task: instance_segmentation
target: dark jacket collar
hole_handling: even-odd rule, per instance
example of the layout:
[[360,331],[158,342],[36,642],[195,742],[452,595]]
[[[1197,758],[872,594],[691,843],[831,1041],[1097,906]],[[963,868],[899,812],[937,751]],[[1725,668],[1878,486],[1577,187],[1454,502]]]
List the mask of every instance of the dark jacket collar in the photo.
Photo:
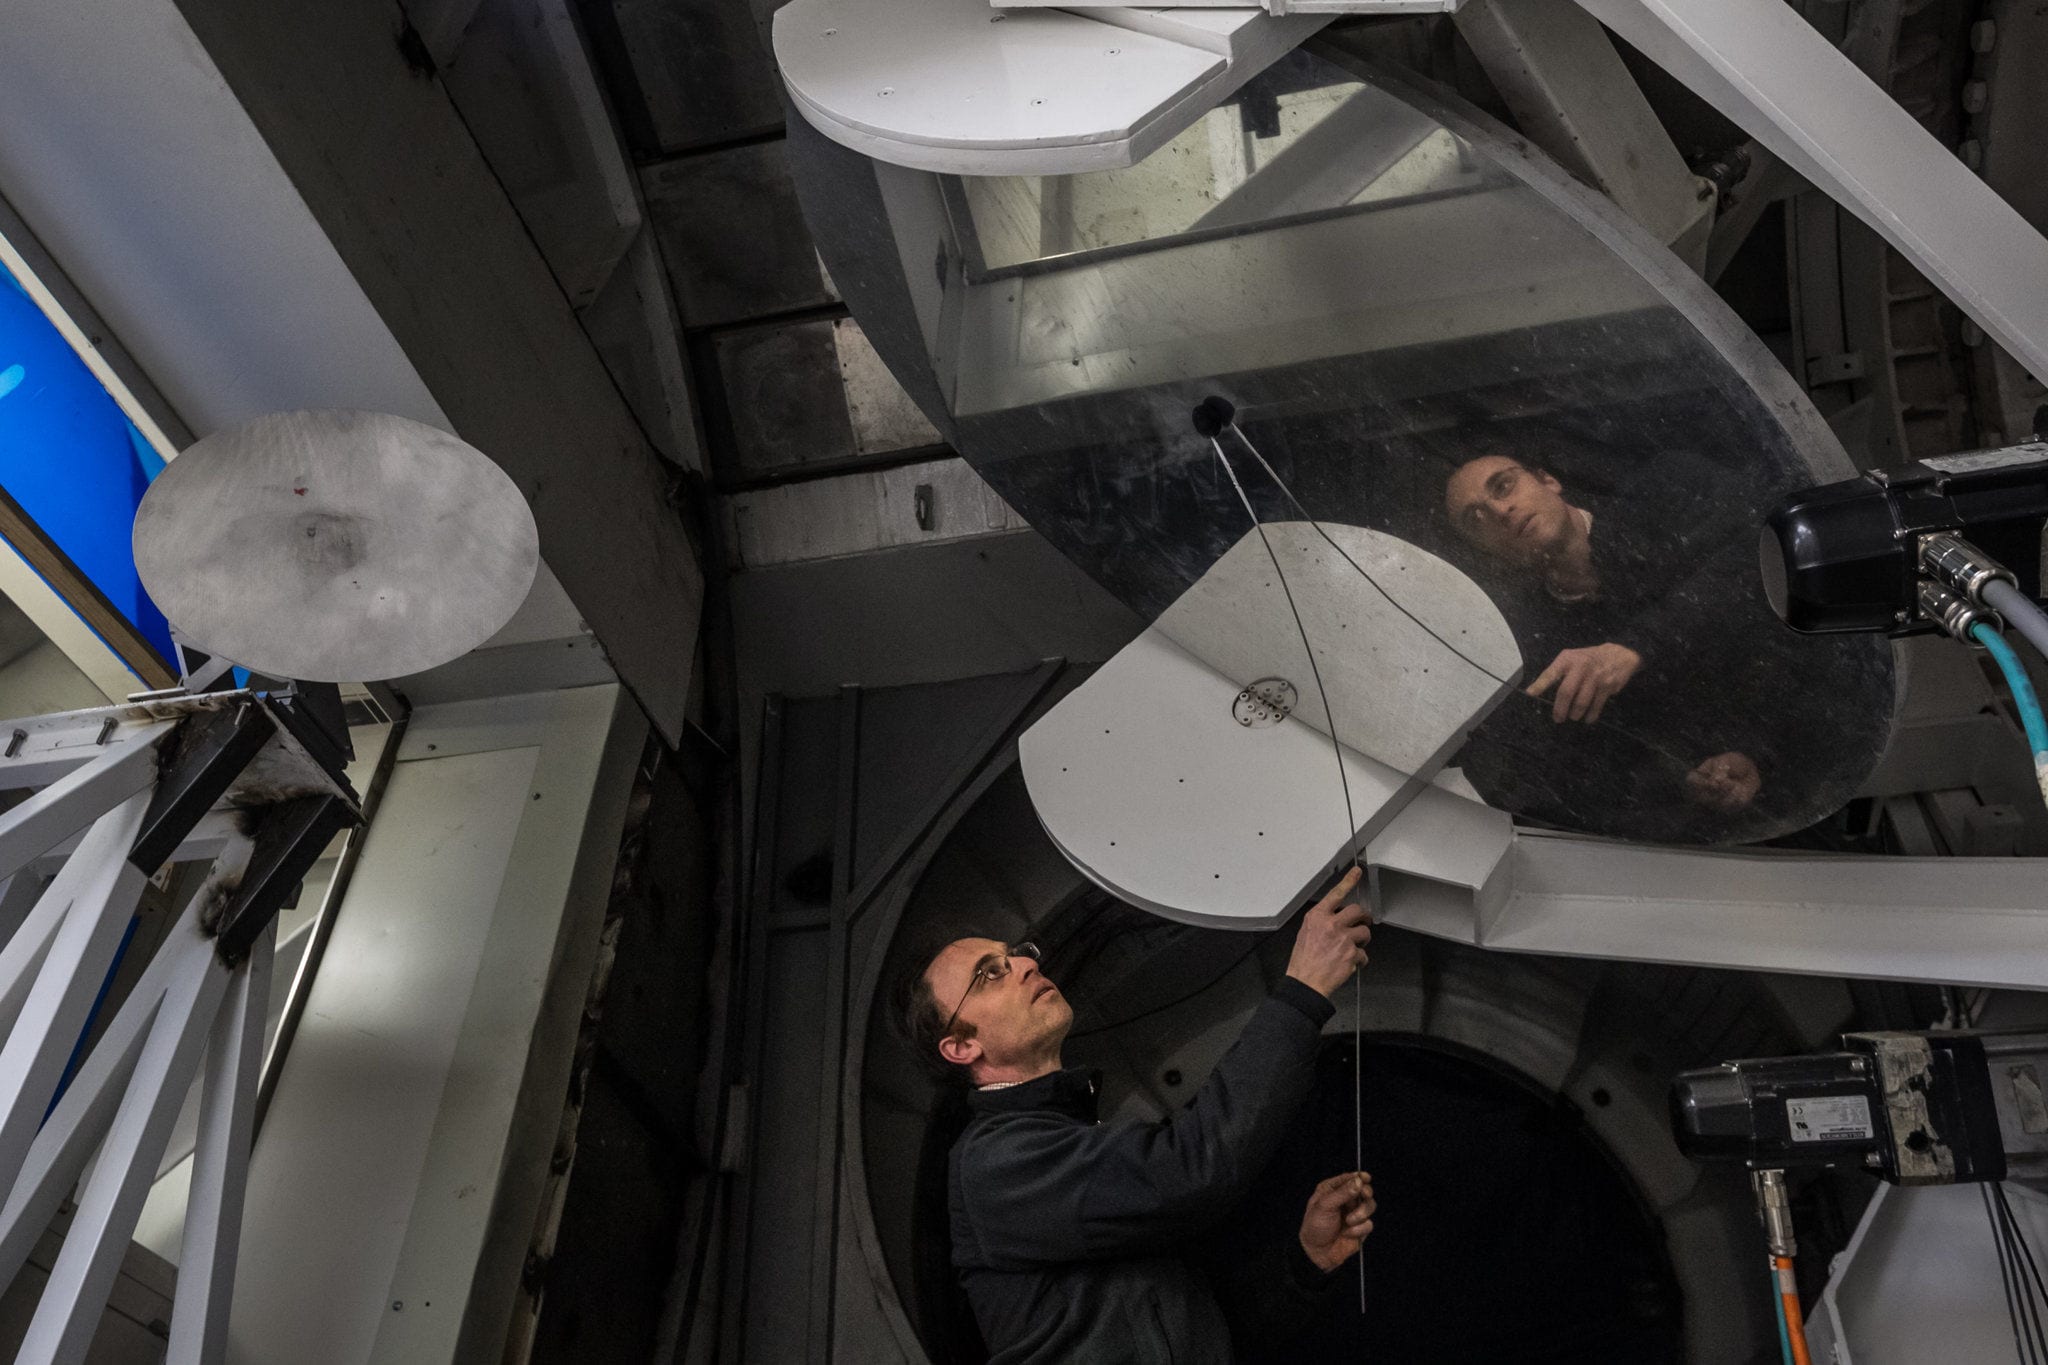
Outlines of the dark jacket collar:
[[1021,1084],[990,1090],[973,1090],[967,1095],[969,1106],[977,1116],[1039,1110],[1052,1110],[1086,1123],[1097,1122],[1097,1096],[1100,1086],[1100,1072],[1092,1068],[1069,1067]]

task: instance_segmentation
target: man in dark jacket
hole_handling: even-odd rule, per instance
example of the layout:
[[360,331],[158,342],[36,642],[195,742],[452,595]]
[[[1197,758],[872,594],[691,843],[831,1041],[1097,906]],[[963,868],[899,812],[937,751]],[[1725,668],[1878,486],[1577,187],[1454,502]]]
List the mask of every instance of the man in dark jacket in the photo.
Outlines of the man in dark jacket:
[[[1191,1244],[1227,1216],[1271,1156],[1309,1089],[1322,1025],[1334,1011],[1328,999],[1364,963],[1370,932],[1363,909],[1345,900],[1358,883],[1356,869],[1302,919],[1285,976],[1189,1104],[1161,1123],[1104,1125],[1096,1119],[1096,1079],[1059,1059],[1073,1013],[1026,946],[969,938],[947,945],[914,981],[906,1002],[908,1031],[971,1087],[972,1121],[950,1153],[952,1256],[995,1365],[1029,1362],[1227,1362],[1233,1358],[1232,1326],[1211,1283],[1189,1258]],[[1227,1285],[1240,1332],[1267,1340],[1301,1325],[1334,1272],[1370,1234],[1375,1203],[1369,1175],[1349,1171],[1324,1180],[1312,1194],[1297,1238],[1278,1248],[1247,1248],[1248,1264]]]
[[1835,717],[1826,688],[1799,688],[1796,657],[1816,653],[1809,641],[1783,630],[1764,601],[1756,569],[1755,526],[1746,491],[1731,472],[1703,458],[1672,450],[1653,460],[1618,465],[1611,494],[1593,494],[1506,453],[1487,453],[1462,463],[1445,483],[1444,509],[1456,533],[1502,570],[1496,594],[1534,675],[1523,697],[1510,697],[1476,735],[1458,761],[1485,797],[1522,814],[1635,838],[1716,841],[1752,837],[1801,805],[1805,783],[1854,766],[1881,740],[1857,715]]

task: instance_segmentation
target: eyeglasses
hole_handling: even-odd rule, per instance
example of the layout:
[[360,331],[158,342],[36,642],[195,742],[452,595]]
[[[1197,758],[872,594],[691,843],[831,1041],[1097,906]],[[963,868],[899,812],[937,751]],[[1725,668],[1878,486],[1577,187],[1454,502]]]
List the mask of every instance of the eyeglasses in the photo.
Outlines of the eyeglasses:
[[1041,960],[1041,951],[1035,943],[1024,942],[1005,946],[1001,955],[977,968],[970,983],[942,1031],[942,1036],[950,1034],[959,1012],[974,989],[984,981],[998,981],[1010,973],[1012,957],[1023,957],[1036,962]]

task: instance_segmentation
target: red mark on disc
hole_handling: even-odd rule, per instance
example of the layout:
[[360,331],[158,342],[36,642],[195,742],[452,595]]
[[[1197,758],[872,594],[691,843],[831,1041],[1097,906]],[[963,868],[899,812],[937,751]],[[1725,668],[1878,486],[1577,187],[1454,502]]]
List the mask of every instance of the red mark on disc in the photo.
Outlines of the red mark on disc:
[[293,489],[295,495],[302,496],[306,495],[307,489],[303,487],[297,487]]

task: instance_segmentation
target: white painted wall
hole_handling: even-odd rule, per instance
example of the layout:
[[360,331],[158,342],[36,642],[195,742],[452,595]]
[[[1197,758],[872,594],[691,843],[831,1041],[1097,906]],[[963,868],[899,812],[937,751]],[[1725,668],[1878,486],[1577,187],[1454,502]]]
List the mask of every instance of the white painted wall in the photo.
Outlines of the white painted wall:
[[[495,1264],[506,1228],[525,1245],[566,1089],[569,1060],[644,722],[616,685],[416,710],[335,925],[252,1160],[229,1359],[251,1365],[450,1360],[473,1295],[488,1303],[502,1288],[480,1262]],[[545,1120],[545,1134],[521,1119],[522,1101]]]

